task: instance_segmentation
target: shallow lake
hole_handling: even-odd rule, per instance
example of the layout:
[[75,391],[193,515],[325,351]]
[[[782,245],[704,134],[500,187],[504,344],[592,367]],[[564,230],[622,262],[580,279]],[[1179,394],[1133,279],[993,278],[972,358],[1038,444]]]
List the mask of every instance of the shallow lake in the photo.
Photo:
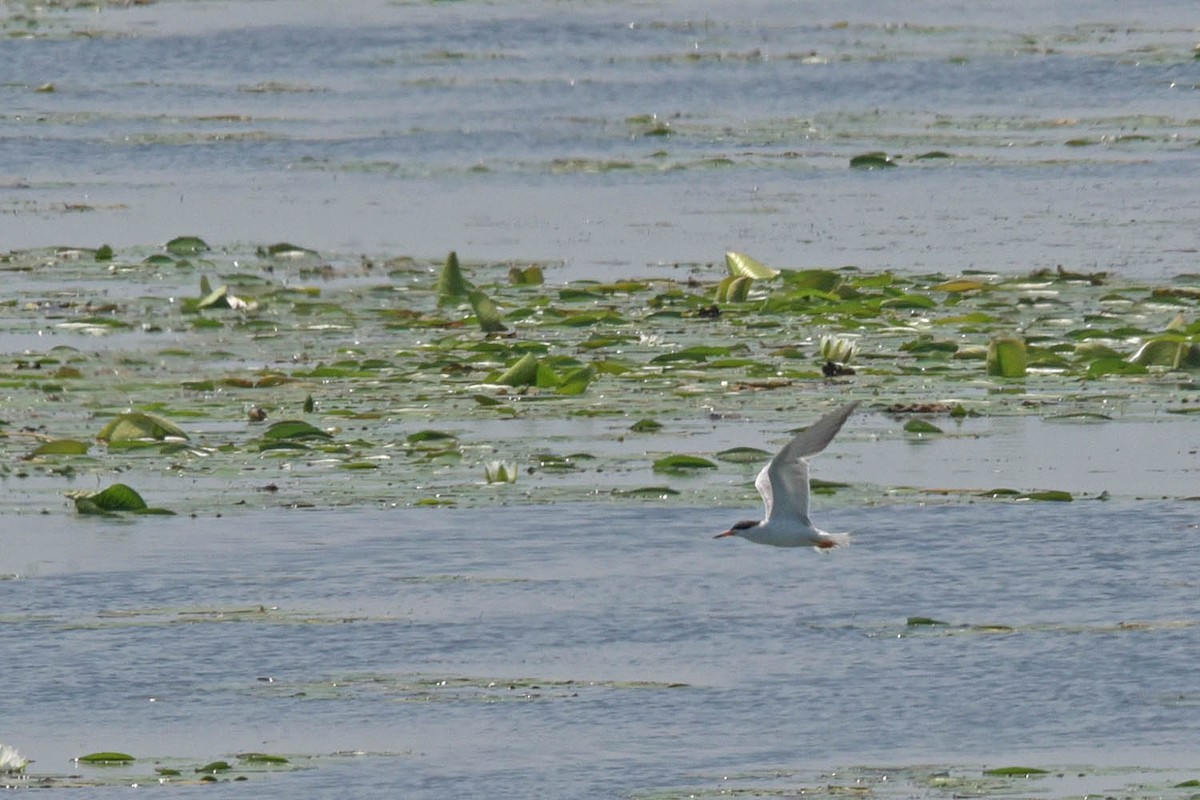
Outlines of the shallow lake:
[[1194,755],[1196,687],[1187,677],[1200,634],[1195,605],[1195,516],[1169,503],[1084,503],[927,507],[827,508],[821,516],[831,527],[855,531],[854,546],[827,556],[710,539],[731,512],[572,504],[535,509],[274,512],[219,519],[169,518],[131,523],[28,517],[7,533],[0,571],[22,576],[6,582],[6,719],[43,771],[97,746],[201,764],[233,752],[278,752],[309,768],[255,780],[256,796],[310,796],[335,787],[418,796],[683,796],[733,787],[798,793],[824,772],[841,771],[874,786],[878,773],[924,765],[1090,764],[1181,767]]
[[[1197,760],[1197,476],[1194,370],[1094,380],[1071,349],[1094,324],[1122,362],[1145,338],[1166,333],[1196,344],[1200,64],[1193,2],[966,5],[849,2],[825,10],[798,3],[234,2],[43,5],[13,1],[0,8],[0,249],[82,247],[0,260],[9,294],[0,307],[0,628],[0,739],[35,761],[0,784],[46,787],[39,796],[126,796],[129,784],[198,784],[224,797],[718,797],[1193,796]],[[737,333],[741,348],[676,368],[655,362],[703,338],[685,317],[637,316],[668,290],[655,285],[579,302],[557,293],[568,281],[658,277],[709,293],[731,248],[784,268],[857,266],[855,292],[923,293],[935,310],[904,306],[867,320],[860,377],[833,383],[810,374],[820,327],[800,313]],[[776,550],[710,536],[757,511],[752,463],[723,464],[701,477],[664,477],[649,467],[662,454],[775,446],[841,394],[866,401],[814,473],[849,485],[815,498],[817,525],[854,532],[854,546],[831,554]],[[561,328],[528,326],[509,347],[474,334],[469,355],[432,324],[434,261],[457,249],[511,314],[544,290],[546,308],[584,302],[625,315],[594,356]],[[579,399],[480,396],[482,375],[540,339],[595,363],[629,360],[645,389],[607,373]],[[1005,316],[1058,359],[1022,384],[969,377],[961,362],[899,353],[926,334],[978,347]],[[247,405],[298,410],[307,393],[338,440],[328,454],[262,455]],[[193,435],[187,448],[118,451],[93,442],[112,414],[151,402]],[[179,516],[106,518],[78,515],[63,492],[98,488],[125,479]],[[206,272],[238,293],[264,291],[263,318],[180,313]],[[923,400],[978,409],[935,438],[906,434],[898,407]],[[205,237],[214,253],[153,265],[146,254],[187,233]],[[319,251],[300,267],[255,259],[255,247],[282,241]],[[514,486],[482,486],[481,459],[514,457],[524,470]],[[941,277],[967,272],[996,280],[995,295],[934,291]],[[38,442],[86,439],[91,454],[61,461],[26,458]],[[991,487],[1071,491],[1074,503],[984,499]],[[453,453],[428,452],[405,438],[437,426],[455,430]],[[545,267],[546,290],[507,286],[507,263]],[[1001,278],[1062,266],[1075,278],[1014,288]],[[129,753],[132,764],[91,766],[71,760],[97,750]],[[793,373],[771,385],[756,369],[770,357]],[[666,426],[637,440],[629,424],[647,414]],[[851,159],[874,152],[892,166],[852,170]],[[682,494],[616,495],[663,484]],[[778,352],[803,343],[803,370]],[[417,507],[458,493],[458,508]],[[1045,774],[985,775],[1011,765]],[[569,465],[542,452],[591,456]]]

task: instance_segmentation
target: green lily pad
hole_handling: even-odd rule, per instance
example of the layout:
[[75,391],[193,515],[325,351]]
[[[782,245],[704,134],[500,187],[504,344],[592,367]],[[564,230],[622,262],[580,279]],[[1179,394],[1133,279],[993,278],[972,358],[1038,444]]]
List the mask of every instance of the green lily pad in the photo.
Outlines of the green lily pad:
[[476,288],[469,292],[468,298],[482,331],[486,333],[497,333],[506,331],[507,329],[502,320],[502,316],[496,304],[480,289]]
[[263,247],[261,246],[256,249],[256,253],[261,257],[271,257],[285,259],[308,258],[315,257],[319,255],[317,251],[299,246],[286,242],[280,242]]
[[718,285],[715,296],[715,301],[719,303],[728,302],[742,302],[746,301],[754,279],[744,275],[729,275],[722,279]]
[[86,442],[69,439],[59,439],[41,444],[28,454],[27,458],[32,458],[50,455],[83,455],[88,452],[89,446]]
[[456,251],[450,251],[441,270],[437,284],[438,305],[442,306],[464,297],[468,296],[473,287],[465,277],[461,269]]
[[495,383],[515,387],[536,385],[538,381],[538,358],[532,353],[527,353],[495,379]]
[[156,415],[140,412],[128,412],[120,415],[110,422],[98,433],[96,438],[111,444],[116,443],[143,440],[161,440],[172,438],[185,440],[189,438],[185,432],[171,421]]
[[941,434],[945,432],[942,429],[924,420],[917,418],[912,418],[904,426],[904,430],[909,433],[926,434]]
[[1095,379],[1110,375],[1124,376],[1129,375],[1144,375],[1149,371],[1145,365],[1128,361],[1119,357],[1103,357],[1095,360],[1090,363],[1085,374],[1088,379]]
[[987,356],[987,375],[1009,378],[1016,378],[1025,377],[1027,364],[1026,344],[1023,340],[1013,337],[995,337],[989,344]]
[[535,286],[544,284],[544,274],[541,266],[537,265],[533,265],[523,268],[514,266],[509,269],[508,275],[510,284],[514,286]]
[[715,457],[719,460],[732,463],[765,463],[772,458],[772,454],[764,450],[752,447],[734,447],[716,453]]
[[567,395],[574,395],[583,393],[598,373],[595,367],[589,365],[571,371],[562,377],[555,389],[556,393]]
[[869,169],[892,168],[897,166],[895,162],[883,152],[876,151],[853,156],[850,160],[850,167],[858,169]]
[[909,616],[906,621],[906,626],[911,627],[938,626],[945,626],[949,623],[929,617],[919,616]]
[[270,764],[286,764],[290,763],[288,758],[278,755],[256,752],[237,753],[237,759],[251,763]]
[[231,765],[226,761],[221,760],[211,762],[195,769],[195,773],[205,773],[212,774],[225,771],[228,771],[232,769]]
[[180,236],[168,241],[165,247],[169,253],[180,256],[185,256],[196,255],[210,250],[209,245],[203,240],[196,236]]
[[76,762],[96,765],[113,764],[124,764],[137,760],[131,755],[114,751],[100,751],[75,758]]
[[780,274],[779,270],[770,267],[743,253],[730,251],[725,253],[725,262],[730,276],[763,280],[773,278]]
[[1129,360],[1133,363],[1144,366],[1159,366],[1174,370],[1200,369],[1200,346],[1186,338],[1174,336],[1165,336],[1146,341]]
[[994,776],[1028,776],[1049,774],[1047,770],[1034,767],[1012,766],[1001,767],[983,770],[983,774]]
[[1072,502],[1074,498],[1069,492],[1060,490],[1046,490],[1020,494],[1019,497],[1023,499],[1054,502]]
[[137,491],[125,484],[117,483],[97,492],[84,492],[70,493],[74,501],[77,513],[83,514],[110,515],[120,512],[128,512],[138,514],[150,514],[173,515],[172,511],[165,509],[148,507],[144,500]]
[[662,429],[663,424],[653,419],[642,419],[631,425],[629,429],[635,432],[655,432]]
[[650,486],[646,487],[639,487],[631,489],[615,489],[610,493],[615,496],[628,497],[634,497],[659,498],[670,496],[678,496],[680,492],[671,488],[662,486]]
[[331,434],[307,422],[300,420],[283,420],[270,425],[262,435],[264,440],[300,440],[313,438],[329,440],[333,438]]
[[657,459],[653,463],[654,472],[677,473],[685,473],[701,469],[717,469],[717,464],[705,458],[689,455],[676,454]]
[[428,429],[412,433],[406,437],[406,441],[410,444],[416,445],[420,444],[437,443],[445,444],[457,441],[457,437],[452,433],[436,430]]

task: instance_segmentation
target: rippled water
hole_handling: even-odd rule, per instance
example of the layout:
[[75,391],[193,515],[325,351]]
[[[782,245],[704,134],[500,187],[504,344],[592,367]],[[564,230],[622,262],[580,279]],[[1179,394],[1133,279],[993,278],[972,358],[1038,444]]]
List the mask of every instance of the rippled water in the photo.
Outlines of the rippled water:
[[[0,737],[36,760],[31,773],[146,777],[147,766],[88,773],[69,759],[100,748],[198,764],[245,750],[282,753],[304,768],[208,788],[228,796],[585,797],[815,794],[845,782],[880,796],[946,796],[957,789],[916,776],[1016,762],[1083,766],[1087,779],[1032,791],[1187,796],[1168,782],[1132,791],[1119,766],[1181,770],[1196,762],[1197,528],[1189,502],[1122,501],[821,507],[817,521],[858,533],[852,549],[822,556],[707,538],[743,513],[639,504],[443,510],[246,510],[236,516],[99,521],[50,513],[0,515]],[[842,3],[830,11],[789,3],[176,3],[68,11],[7,2],[0,48],[0,247],[155,243],[190,232],[216,243],[290,241],[328,251],[550,260],[552,277],[613,277],[717,260],[728,247],[782,266],[858,264],[871,269],[1020,271],[1059,264],[1149,278],[1196,270],[1199,63],[1192,2],[947,5]],[[1125,495],[1185,494],[1197,461],[1186,422],[1138,428],[1119,446],[1160,457],[1132,459],[1078,427],[998,422],[991,430],[997,467],[955,439],[896,456],[907,444],[846,438],[853,481],[898,485],[880,470],[907,458],[915,486],[1046,485]],[[878,149],[900,157],[893,171],[850,171],[849,157]],[[907,626],[909,617],[929,617],[947,625]]]
[[[803,788],[798,771],[917,764],[1085,761],[1106,765],[1194,760],[1196,688],[1188,677],[1199,641],[1193,514],[1170,504],[1079,502],[976,507],[829,508],[820,517],[832,527],[856,531],[854,546],[825,556],[709,539],[729,512],[578,505],[541,509],[272,512],[220,519],[170,518],[133,524],[31,517],[7,533],[0,571],[21,576],[5,582],[5,726],[44,771],[65,770],[69,758],[97,748],[205,761],[239,750],[325,756],[339,750],[374,754],[323,759],[314,769],[255,782],[255,796],[308,796],[334,785],[420,796],[622,796],[690,787],[707,792],[726,778],[777,770],[776,788]],[[934,617],[946,626],[909,627],[908,617]]]
[[[1157,277],[1194,270],[1194,237],[1200,206],[1192,179],[1198,138],[1194,11],[1190,2],[1009,4],[1002,11],[939,3],[843,4],[824,10],[785,3],[384,3],[368,0],[327,5],[287,0],[274,3],[164,3],[86,13],[34,12],[33,38],[5,40],[0,61],[0,177],[6,184],[0,233],[5,246],[155,243],[189,231],[219,242],[292,240],[324,250],[436,256],[454,247],[469,256],[560,261],[567,275],[629,274],[681,262],[711,262],[733,247],[785,266],[857,264],[867,268],[1016,271],[1062,264]],[[849,157],[875,149],[895,154],[904,168],[881,173],[848,170]],[[24,17],[9,16],[8,33],[30,29]],[[952,158],[917,160],[937,150]]]

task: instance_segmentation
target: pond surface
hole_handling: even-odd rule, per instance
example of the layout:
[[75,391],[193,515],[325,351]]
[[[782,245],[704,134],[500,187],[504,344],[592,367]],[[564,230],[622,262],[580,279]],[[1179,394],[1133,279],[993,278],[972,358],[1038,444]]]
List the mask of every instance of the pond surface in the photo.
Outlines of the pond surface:
[[[187,232],[221,242],[287,240],[326,251],[432,257],[454,248],[468,257],[542,259],[561,263],[565,274],[610,278],[664,265],[711,261],[726,249],[749,250],[781,266],[858,264],[864,268],[1021,271],[1060,264],[1157,277],[1192,271],[1200,203],[1191,178],[1198,156],[1200,61],[1194,60],[1194,7],[1187,0],[1128,3],[1009,4],[1002,10],[932,2],[844,3],[825,9],[761,0],[736,3],[445,3],[169,2],[63,9],[7,0],[0,68],[0,178],[4,183],[0,238],[6,247],[153,244]],[[900,169],[849,170],[849,158],[873,150],[895,156]]]
[[[1176,768],[1194,758],[1196,687],[1187,677],[1199,641],[1194,514],[1168,503],[1076,503],[995,506],[829,508],[820,516],[830,527],[855,531],[854,546],[828,556],[709,538],[732,518],[728,512],[567,504],[544,509],[271,512],[219,519],[166,518],[133,523],[28,517],[6,535],[0,572],[21,576],[5,582],[6,720],[42,773],[67,770],[68,759],[99,747],[199,764],[239,751],[279,753],[305,769],[252,778],[256,796],[311,796],[329,788],[384,787],[408,796],[678,796],[740,786],[768,795],[855,779],[886,794],[874,769],[899,772],[921,765],[1093,764]],[[1110,791],[1133,779],[1110,773]],[[946,624],[912,625],[915,616]]]
[[[33,760],[25,777],[0,777],[52,796],[127,796],[129,784],[198,784],[205,763],[232,762],[205,791],[225,797],[865,797],[1050,796],[1192,797],[1197,759],[1197,448],[1194,369],[1128,368],[1139,345],[1164,336],[1197,355],[1200,79],[1194,3],[842,3],[824,10],[791,3],[259,2],[55,3],[0,3],[0,247],[14,252],[0,262],[9,294],[0,299],[0,676],[0,739]],[[710,538],[758,509],[753,463],[723,461],[697,477],[653,471],[655,458],[751,445],[769,450],[841,397],[865,402],[814,473],[849,485],[816,497],[815,522],[855,534],[853,547],[823,556]],[[845,293],[810,307],[767,281],[708,328],[695,315],[710,300],[725,250],[749,251],[776,267],[835,267]],[[484,338],[466,306],[442,309],[435,265],[452,249],[502,307],[514,338]],[[599,369],[580,395],[508,391],[488,381],[526,351],[559,369]],[[130,407],[170,417],[191,439],[127,450],[95,443],[97,431]],[[126,481],[178,516],[85,517],[63,494]],[[333,434],[329,445],[273,449],[247,408],[284,420],[316,397],[307,417]],[[1021,380],[986,376],[980,350],[1007,328],[1028,338],[1032,370]],[[823,381],[815,342],[826,332],[854,336],[862,354],[858,377]],[[196,310],[201,276],[261,304],[259,312]],[[1071,492],[1075,502],[992,501],[992,488]],[[155,262],[168,239],[199,234],[214,250]],[[496,458],[520,465],[516,484],[484,485],[482,464]],[[112,749],[138,758],[126,766],[81,766],[74,757]],[[36,445],[68,438],[87,444],[89,454],[33,456]],[[544,267],[546,286],[509,285],[512,265]],[[255,249],[279,241],[318,251],[272,261]],[[905,433],[923,403],[946,435]],[[852,170],[851,158],[877,151],[896,166]],[[413,438],[434,429],[454,435],[442,450]],[[1007,765],[1048,770],[1030,777],[983,774]],[[944,279],[965,274],[981,286],[947,291]],[[660,431],[630,433],[642,416],[662,422]],[[728,350],[672,360],[704,344]]]

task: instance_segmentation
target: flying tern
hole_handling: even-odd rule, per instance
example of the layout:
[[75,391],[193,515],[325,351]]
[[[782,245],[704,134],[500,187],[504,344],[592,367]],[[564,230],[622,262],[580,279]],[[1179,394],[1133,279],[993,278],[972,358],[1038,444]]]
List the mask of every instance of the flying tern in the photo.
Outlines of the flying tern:
[[739,536],[752,542],[780,547],[812,546],[822,551],[849,544],[849,535],[845,533],[832,533],[821,530],[812,525],[809,516],[810,495],[808,458],[822,452],[835,436],[858,405],[855,401],[827,414],[791,440],[758,474],[755,485],[764,502],[766,516],[762,521],[750,520],[740,521],[713,538]]

